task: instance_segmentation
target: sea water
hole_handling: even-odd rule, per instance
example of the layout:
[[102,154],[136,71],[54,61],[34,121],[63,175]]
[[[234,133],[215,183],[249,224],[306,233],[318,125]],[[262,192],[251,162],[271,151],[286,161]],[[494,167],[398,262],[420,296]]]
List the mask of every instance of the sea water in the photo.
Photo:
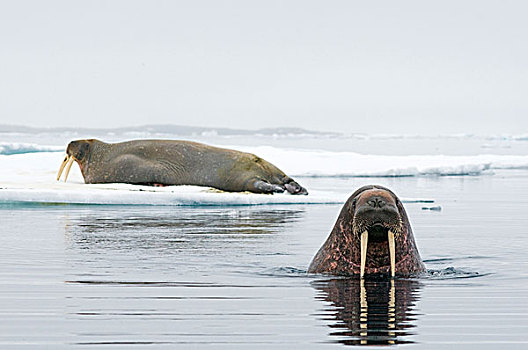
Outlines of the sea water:
[[[16,135],[10,133],[3,136],[4,155],[0,155],[0,348],[140,347],[180,348],[325,348],[368,345],[417,347],[431,349],[469,348],[473,349],[522,348],[528,347],[528,257],[526,253],[528,218],[528,177],[525,140],[521,137],[474,137],[466,135],[432,138],[382,136],[338,141],[349,146],[336,149],[332,139],[310,135],[241,137],[210,135],[193,135],[201,141],[253,151],[283,168],[312,192],[301,202],[288,195],[276,196],[224,194],[197,188],[140,191],[129,185],[102,187],[83,185],[79,174],[72,173],[72,183],[56,183],[54,179],[67,141],[45,133]],[[421,278],[371,281],[306,274],[307,266],[328,235],[346,198],[358,187],[371,183],[387,186],[404,199],[420,252],[429,271]],[[339,166],[359,173],[339,173]],[[335,173],[309,173],[333,168]],[[102,195],[108,202],[99,203]]]

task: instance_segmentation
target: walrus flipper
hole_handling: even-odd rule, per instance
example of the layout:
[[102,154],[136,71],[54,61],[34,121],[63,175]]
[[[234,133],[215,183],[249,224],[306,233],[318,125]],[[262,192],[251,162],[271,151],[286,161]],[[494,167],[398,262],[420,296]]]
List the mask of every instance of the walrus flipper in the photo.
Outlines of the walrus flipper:
[[286,190],[282,186],[274,184],[271,184],[267,182],[260,180],[256,180],[253,185],[256,190],[261,193],[265,193],[269,194],[276,193],[282,193]]
[[307,195],[308,191],[293,180],[287,183],[282,184],[282,185],[266,182],[262,180],[256,180],[253,185],[256,192],[261,193],[273,194],[274,193],[283,193],[285,190],[294,195]]
[[284,185],[285,189],[290,193],[292,194],[299,195],[308,195],[308,191],[303,187],[301,186],[296,182],[292,180],[290,181],[292,182],[286,183]]

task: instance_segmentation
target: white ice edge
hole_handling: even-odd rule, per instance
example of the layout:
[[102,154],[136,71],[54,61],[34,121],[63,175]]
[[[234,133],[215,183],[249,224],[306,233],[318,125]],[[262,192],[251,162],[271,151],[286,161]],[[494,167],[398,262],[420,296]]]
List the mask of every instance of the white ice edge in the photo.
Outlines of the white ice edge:
[[126,205],[202,206],[260,205],[269,204],[328,204],[341,203],[347,198],[337,195],[313,193],[307,196],[296,196],[288,194],[278,194],[270,195],[247,193],[238,193],[218,192],[209,188],[193,186],[173,186],[162,188],[155,188],[143,186],[112,184],[102,185],[72,184],[62,184],[49,186],[41,186],[30,188],[20,188],[10,187],[0,188],[0,203],[12,203],[16,202],[35,203],[89,204]]
[[[22,188],[15,186],[0,187],[0,203],[35,203],[68,204],[109,205],[146,205],[169,206],[224,206],[290,204],[343,204],[351,193],[340,194],[320,191],[316,191],[306,196],[283,194],[263,195],[265,194],[219,192],[209,188],[194,186],[173,186],[162,188],[155,188],[144,186],[117,184],[94,185],[82,184],[62,184],[49,184],[49,186],[37,184],[33,187]],[[407,198],[402,198],[403,203],[433,203],[433,199]]]

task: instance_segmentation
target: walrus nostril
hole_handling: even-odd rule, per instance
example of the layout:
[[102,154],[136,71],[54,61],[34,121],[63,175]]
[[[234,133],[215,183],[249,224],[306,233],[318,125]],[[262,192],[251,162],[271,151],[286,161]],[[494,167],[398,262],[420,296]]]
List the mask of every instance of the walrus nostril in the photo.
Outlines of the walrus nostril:
[[385,206],[386,202],[382,199],[378,197],[375,197],[366,202],[368,205],[374,208],[381,208]]

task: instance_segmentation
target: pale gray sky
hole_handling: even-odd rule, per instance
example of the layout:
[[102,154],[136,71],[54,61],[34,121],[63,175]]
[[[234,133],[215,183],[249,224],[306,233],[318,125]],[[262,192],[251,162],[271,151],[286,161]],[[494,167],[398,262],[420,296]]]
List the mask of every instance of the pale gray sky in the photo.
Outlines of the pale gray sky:
[[290,126],[327,131],[401,133],[528,133],[528,1],[269,1],[130,1],[18,1],[0,0],[0,123],[45,126],[112,127],[158,123],[255,129],[266,127]]

